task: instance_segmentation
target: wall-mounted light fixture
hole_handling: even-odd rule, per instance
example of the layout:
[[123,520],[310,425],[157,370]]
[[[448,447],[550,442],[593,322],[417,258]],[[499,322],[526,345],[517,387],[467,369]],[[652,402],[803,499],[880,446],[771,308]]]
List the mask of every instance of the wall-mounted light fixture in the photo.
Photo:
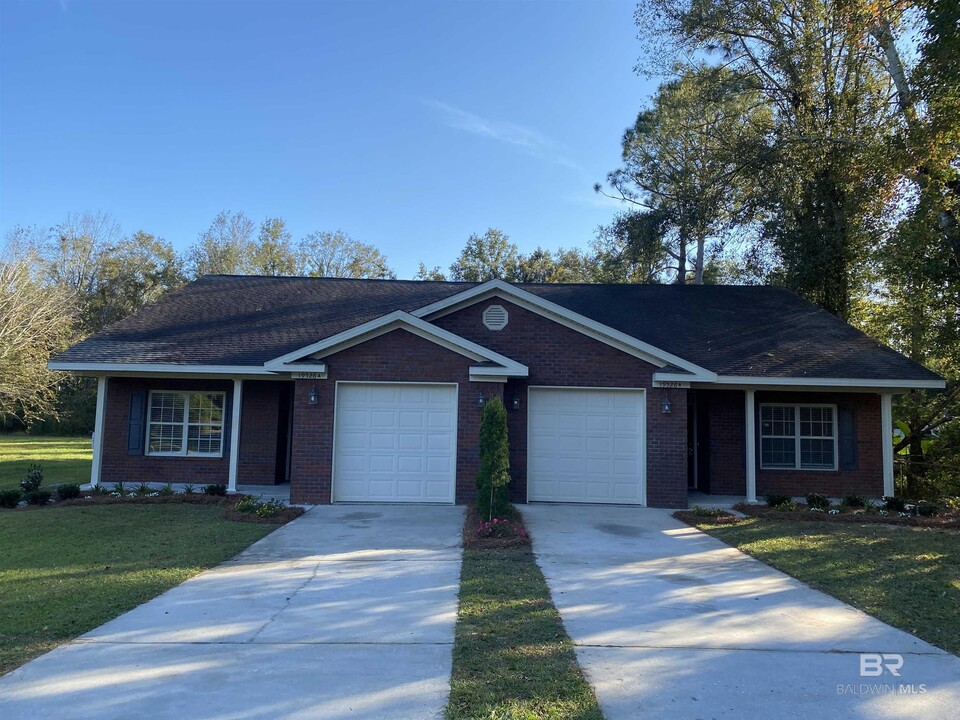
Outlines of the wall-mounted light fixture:
[[662,397],[661,406],[661,412],[664,414],[670,414],[672,409],[670,399],[665,393]]
[[478,394],[476,401],[476,406],[479,408],[483,408],[485,404],[485,398],[482,394]]
[[317,405],[319,401],[319,390],[315,385],[310,391],[308,395],[308,404],[313,405]]
[[519,410],[521,406],[521,401],[519,396],[514,396],[511,405],[513,410]]

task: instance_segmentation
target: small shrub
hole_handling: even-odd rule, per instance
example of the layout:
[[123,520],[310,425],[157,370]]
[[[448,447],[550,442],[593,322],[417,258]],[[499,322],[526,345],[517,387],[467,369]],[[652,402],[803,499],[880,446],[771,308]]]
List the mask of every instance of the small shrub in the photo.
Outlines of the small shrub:
[[245,513],[256,512],[260,504],[259,501],[251,496],[243,496],[234,506],[234,510]]
[[284,508],[283,504],[276,500],[270,500],[266,502],[259,503],[255,511],[257,516],[263,518],[268,518],[273,517],[281,512]]
[[77,484],[68,483],[59,485],[56,489],[59,500],[65,500],[79,498],[81,494],[80,486]]
[[805,496],[807,504],[811,509],[826,510],[830,505],[830,500],[826,495],[811,492]]
[[134,495],[138,497],[145,497],[151,495],[153,492],[152,488],[145,482],[140,482],[133,492]]
[[20,482],[21,489],[24,493],[28,493],[38,491],[43,481],[43,474],[42,467],[37,464],[32,464],[28,466],[26,478]]
[[842,498],[841,505],[847,508],[864,508],[867,506],[867,502],[864,497],[855,495],[847,495]]
[[704,507],[697,505],[692,508],[690,512],[695,516],[709,518],[715,518],[727,514],[726,511],[720,508],[714,508]]
[[791,512],[797,510],[797,503],[793,499],[789,499],[775,506],[775,509],[780,511]]
[[172,483],[169,482],[164,485],[156,492],[158,496],[162,496],[166,497],[175,495],[176,493],[173,487]]
[[227,486],[224,484],[209,484],[204,486],[203,491],[206,495],[215,496],[226,496],[227,492]]
[[189,495],[196,493],[195,486],[189,483],[184,485],[183,489],[183,493]]
[[113,494],[119,497],[125,497],[131,493],[125,486],[124,481],[119,482],[115,483]]
[[48,503],[51,498],[52,494],[50,491],[42,490],[35,490],[24,493],[24,497],[29,505],[44,505]]
[[764,497],[765,500],[770,507],[778,508],[780,506],[791,501],[793,499],[788,495],[773,493],[767,493]]
[[16,508],[21,499],[21,491],[14,489],[10,489],[6,490],[0,490],[0,507],[9,509]]
[[883,499],[885,509],[889,511],[900,512],[904,510],[906,503],[903,498],[894,496],[884,496]]
[[111,491],[102,484],[98,484],[93,486],[91,492],[92,494],[97,496],[110,495]]
[[928,501],[921,501],[917,503],[915,508],[917,515],[924,517],[931,517],[937,514],[938,510],[938,504]]
[[527,531],[521,526],[506,519],[493,518],[492,520],[480,523],[477,530],[478,537],[491,538],[503,538],[514,537],[527,538]]
[[960,497],[952,496],[944,496],[941,500],[945,508],[950,512],[956,512],[960,511]]

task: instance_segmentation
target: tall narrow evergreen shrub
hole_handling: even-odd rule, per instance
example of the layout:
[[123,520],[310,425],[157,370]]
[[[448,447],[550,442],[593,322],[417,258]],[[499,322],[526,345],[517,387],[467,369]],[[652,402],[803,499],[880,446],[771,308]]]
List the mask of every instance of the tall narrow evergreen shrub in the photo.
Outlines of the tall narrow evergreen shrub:
[[510,478],[509,457],[509,447],[507,427],[507,414],[502,401],[498,396],[486,401],[483,410],[480,431],[480,466],[477,479],[479,513],[482,518],[491,519],[498,516],[502,516],[508,511],[508,486]]

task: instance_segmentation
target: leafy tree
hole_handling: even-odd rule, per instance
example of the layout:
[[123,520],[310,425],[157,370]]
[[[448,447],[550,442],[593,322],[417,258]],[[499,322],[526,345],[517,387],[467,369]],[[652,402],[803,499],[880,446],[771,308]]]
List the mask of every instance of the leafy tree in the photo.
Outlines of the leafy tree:
[[439,266],[435,266],[431,269],[428,269],[421,261],[417,272],[413,279],[423,281],[445,281],[448,279]]
[[310,276],[325,277],[383,279],[392,279],[397,276],[387,263],[387,259],[376,247],[354,240],[338,229],[334,232],[314,232],[304,238],[300,246],[304,272]]
[[[684,70],[678,79],[661,85],[649,109],[640,112],[633,126],[624,133],[622,144],[623,166],[607,175],[616,197],[654,214],[646,216],[643,229],[660,231],[660,239],[637,250],[641,256],[653,246],[673,259],[674,282],[684,284],[689,273],[694,283],[701,284],[710,240],[719,241],[719,236],[740,213],[744,200],[743,185],[749,185],[754,175],[745,171],[770,125],[770,114],[752,81],[726,68],[713,68],[701,65]],[[632,217],[634,226],[641,221]]]
[[515,282],[530,283],[593,283],[597,268],[595,259],[576,248],[567,249],[561,248],[552,252],[539,247],[531,253],[518,255],[515,268],[510,279]]
[[241,212],[233,213],[222,211],[214,219],[210,227],[201,233],[197,241],[186,251],[186,266],[189,277],[195,279],[208,274],[255,274],[254,258],[256,253],[256,245],[254,237],[255,228],[254,223]]
[[888,98],[891,85],[882,54],[869,43],[872,20],[864,4],[833,0],[735,0],[719,3],[708,0],[642,0],[635,15],[648,49],[656,45],[656,57],[691,64],[690,57],[717,57],[734,76],[762,98],[771,115],[771,127],[756,155],[756,203],[765,237],[776,247],[780,261],[779,280],[837,315],[847,317],[853,295],[863,288],[863,259],[876,240],[875,228],[894,180],[885,137],[889,137],[893,120]]
[[124,238],[104,247],[97,253],[98,259],[85,292],[78,298],[81,311],[81,333],[95,332],[130,315],[162,298],[165,294],[182,286],[186,281],[178,255],[170,243],[141,230],[128,238]]
[[56,386],[60,379],[59,374],[47,369],[46,364],[52,355],[66,348],[75,337],[73,329],[74,311],[71,294],[64,286],[43,280],[41,259],[32,250],[25,255],[14,256],[9,246],[0,257],[0,421],[7,423],[13,420],[28,423],[46,414],[55,414],[57,406]]
[[509,241],[509,237],[496,228],[489,228],[484,235],[472,234],[468,239],[466,245],[458,258],[450,267],[450,279],[455,281],[482,282],[494,279],[512,280],[516,275],[519,252],[517,246]]
[[665,245],[665,220],[657,210],[649,211],[629,211],[618,213],[610,224],[599,228],[593,246],[597,263],[596,278],[599,283],[660,283],[667,277],[670,256]]
[[495,517],[502,517],[509,508],[508,489],[510,478],[507,414],[501,398],[494,397],[487,400],[483,409],[481,421],[479,446],[480,466],[477,479],[478,497],[478,508],[481,516],[489,520]]
[[287,229],[284,221],[280,218],[268,218],[261,224],[256,243],[252,249],[251,268],[255,274],[273,276],[290,276],[299,274],[301,267],[300,253],[293,245],[291,235]]

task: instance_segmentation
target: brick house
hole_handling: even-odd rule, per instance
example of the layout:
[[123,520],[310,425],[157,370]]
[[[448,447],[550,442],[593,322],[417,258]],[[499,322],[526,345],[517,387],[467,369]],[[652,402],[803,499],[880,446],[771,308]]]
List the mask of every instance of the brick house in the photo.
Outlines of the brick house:
[[508,410],[513,501],[629,503],[659,507],[686,507],[688,491],[755,497],[765,492],[892,495],[891,397],[916,388],[943,388],[944,380],[786,290],[768,287],[607,285],[529,285],[259,277],[207,276],[65,351],[49,367],[99,378],[92,483],[124,481],[222,483],[230,487],[289,483],[294,503],[365,502],[464,503],[474,495],[481,407],[492,397],[501,397]]

